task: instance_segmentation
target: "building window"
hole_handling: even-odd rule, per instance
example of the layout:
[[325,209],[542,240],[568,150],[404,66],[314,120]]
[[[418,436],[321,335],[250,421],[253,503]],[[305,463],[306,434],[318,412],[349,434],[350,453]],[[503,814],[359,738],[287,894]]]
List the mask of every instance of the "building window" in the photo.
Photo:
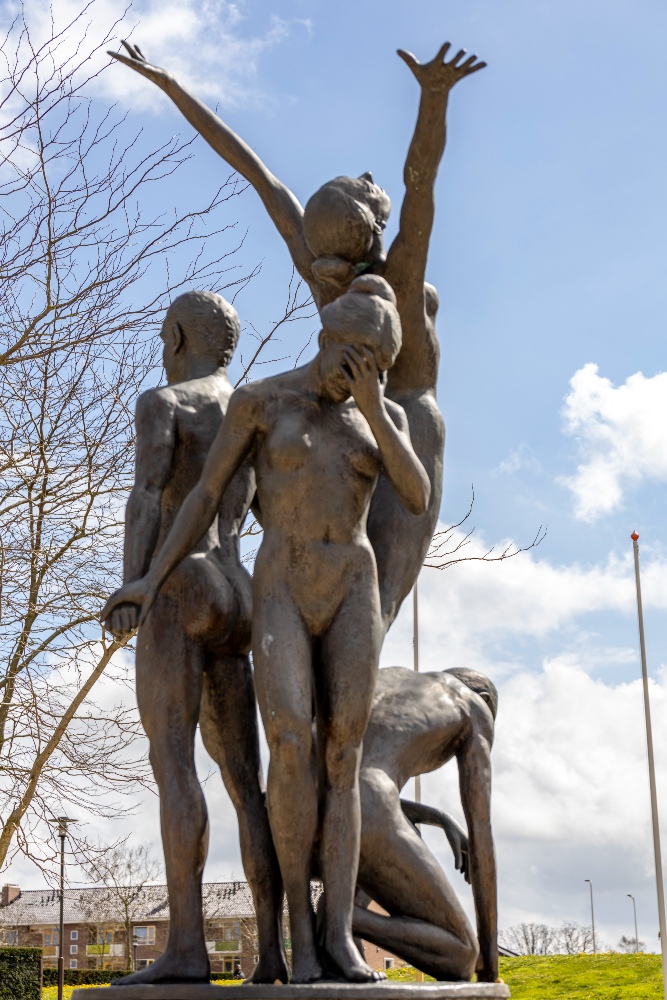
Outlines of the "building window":
[[232,959],[224,959],[224,972],[234,972],[234,963]]
[[151,945],[155,945],[155,926],[138,926],[133,928],[133,933],[134,943],[140,946]]
[[148,959],[139,959],[137,962],[137,968],[145,968],[153,963],[154,959],[150,958]]
[[3,944],[7,946],[18,946],[18,930],[5,930],[0,932],[0,944]]
[[71,940],[74,941],[78,940],[78,930],[71,930],[70,935]]
[[389,970],[394,968],[394,959],[391,957],[384,957],[384,969]]
[[74,944],[70,945],[70,954],[75,956],[78,952],[78,945]]
[[69,965],[70,965],[70,969],[77,969],[78,967],[78,961],[75,959],[71,959]]

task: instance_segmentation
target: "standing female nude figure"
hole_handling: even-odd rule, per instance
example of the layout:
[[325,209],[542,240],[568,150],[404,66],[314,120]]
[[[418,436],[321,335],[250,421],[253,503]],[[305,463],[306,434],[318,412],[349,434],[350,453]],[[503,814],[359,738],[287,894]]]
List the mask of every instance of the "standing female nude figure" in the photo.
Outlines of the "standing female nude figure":
[[426,261],[434,217],[434,185],[446,138],[445,118],[449,92],[458,81],[486,66],[461,50],[448,62],[444,61],[450,47],[446,42],[432,61],[421,65],[411,53],[398,51],[422,87],[419,112],[404,171],[405,195],[401,210],[399,232],[386,255],[381,237],[390,211],[390,200],[369,172],[357,178],[339,177],[327,183],[312,196],[304,210],[295,196],[267,168],[250,147],[200,101],[186,91],[167,71],[148,64],[138,47],[123,43],[129,55],[109,53],[159,86],[206,141],[233,168],[254,186],[290,252],[294,265],[309,286],[319,309],[343,293],[358,273],[367,272],[383,275],[395,292],[403,333],[403,347],[387,379],[386,396],[400,404],[407,417],[413,446],[428,475],[431,488],[428,510],[421,516],[405,509],[390,479],[382,475],[371,504],[367,532],[376,554],[383,630],[387,630],[417,578],[435,527],[441,501],[444,424],[435,396],[439,357],[435,320],[439,300],[434,287],[425,284]]
[[[330,969],[357,983],[383,978],[363,961],[353,942],[351,925],[360,839],[359,772],[362,741],[369,716],[383,634],[374,554],[366,534],[367,511],[381,469],[405,507],[418,517],[428,508],[430,488],[425,471],[412,449],[405,415],[399,406],[383,398],[382,373],[389,369],[399,351],[401,334],[394,294],[383,278],[367,275],[355,279],[347,293],[323,308],[319,353],[312,362],[294,371],[241,387],[232,394],[222,427],[211,448],[200,481],[186,499],[148,574],[116,591],[101,614],[105,619],[121,603],[138,604],[143,621],[162,583],[206,531],[235,472],[248,456],[254,465],[264,532],[254,571],[252,641],[257,695],[269,745],[268,802],[270,823],[289,904],[293,954],[292,982],[315,982],[325,974],[315,943],[310,891],[311,858],[319,826],[325,900],[324,960]],[[317,788],[313,764],[312,706],[316,704],[324,781]]]

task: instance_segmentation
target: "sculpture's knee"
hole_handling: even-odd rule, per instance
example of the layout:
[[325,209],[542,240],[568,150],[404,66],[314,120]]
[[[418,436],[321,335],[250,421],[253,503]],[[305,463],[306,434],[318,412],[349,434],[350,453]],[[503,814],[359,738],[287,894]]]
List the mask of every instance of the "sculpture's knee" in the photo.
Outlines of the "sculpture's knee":
[[352,788],[356,783],[360,761],[361,751],[360,745],[353,743],[340,741],[335,739],[328,739],[325,755],[327,778],[329,785],[337,791],[346,791]]
[[283,726],[272,726],[266,731],[271,755],[271,765],[279,768],[280,774],[286,779],[297,778],[302,772],[304,768],[310,766],[312,747],[312,734],[310,726],[291,723]]

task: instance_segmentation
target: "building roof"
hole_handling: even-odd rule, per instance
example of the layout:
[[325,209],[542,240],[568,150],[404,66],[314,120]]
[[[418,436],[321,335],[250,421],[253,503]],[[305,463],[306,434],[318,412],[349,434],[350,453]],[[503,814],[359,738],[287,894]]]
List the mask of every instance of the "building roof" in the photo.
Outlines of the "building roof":
[[[118,922],[122,920],[118,894],[106,887],[68,888],[64,894],[64,923],[69,924]],[[18,898],[0,908],[0,927],[13,927],[29,925],[57,925],[59,921],[59,893],[53,890],[23,890]],[[238,918],[254,916],[254,904],[247,881],[203,884],[204,911],[207,919],[231,917]],[[155,922],[169,920],[169,906],[166,885],[153,885],[140,888],[122,890],[123,896],[132,900],[129,909],[133,922]]]

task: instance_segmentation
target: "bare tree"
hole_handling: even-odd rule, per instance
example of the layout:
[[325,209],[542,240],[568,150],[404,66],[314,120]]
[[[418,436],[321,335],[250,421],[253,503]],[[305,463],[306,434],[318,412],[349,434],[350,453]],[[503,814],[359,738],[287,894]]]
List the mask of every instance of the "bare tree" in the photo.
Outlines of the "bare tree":
[[[132,964],[133,923],[146,919],[150,906],[147,902],[150,887],[162,873],[162,864],[153,856],[150,844],[132,846],[125,841],[118,844],[103,846],[81,864],[90,878],[101,886],[101,893],[96,894],[99,913],[104,915],[107,926],[120,923],[124,932],[126,968],[130,968]],[[161,898],[165,896],[164,885],[157,890]]]
[[470,544],[475,530],[474,527],[465,531],[463,537],[457,540],[456,533],[471,517],[475,500],[475,492],[473,487],[470,504],[467,512],[460,521],[434,534],[424,561],[424,566],[441,570],[462,562],[481,561],[488,563],[505,561],[536,547],[543,541],[547,533],[547,528],[540,524],[531,543],[520,547],[511,542],[498,552],[494,545],[480,555],[468,555],[465,551]]
[[617,946],[618,950],[625,953],[634,953],[643,952],[646,943],[634,937],[628,937],[624,935],[620,938]]
[[523,923],[515,925],[500,933],[499,938],[502,945],[521,955],[545,955],[552,952],[556,941],[557,929],[544,924],[531,922],[532,923]]
[[[82,813],[113,815],[132,806],[127,792],[149,778],[144,754],[134,742],[141,732],[126,693],[126,663],[114,656],[123,644],[102,635],[96,617],[105,596],[119,584],[122,511],[133,473],[133,401],[156,369],[155,327],[171,297],[183,287],[242,288],[258,269],[242,272],[233,256],[242,241],[234,235],[229,204],[243,189],[232,176],[199,207],[150,216],[140,210],[188,157],[188,145],[173,139],[156,151],[139,135],[126,137],[124,119],[88,97],[94,77],[82,23],[91,5],[68,26],[37,46],[25,18],[19,16],[3,41],[0,76],[0,140],[6,155],[0,170],[0,673],[0,870],[18,850],[47,868],[55,860],[55,841],[44,836],[45,826],[66,804]],[[307,311],[307,302],[298,285],[291,283],[284,315],[264,341],[276,340],[279,327]],[[260,360],[261,343],[245,364],[243,378]],[[90,695],[104,673],[111,683],[94,700]]]

